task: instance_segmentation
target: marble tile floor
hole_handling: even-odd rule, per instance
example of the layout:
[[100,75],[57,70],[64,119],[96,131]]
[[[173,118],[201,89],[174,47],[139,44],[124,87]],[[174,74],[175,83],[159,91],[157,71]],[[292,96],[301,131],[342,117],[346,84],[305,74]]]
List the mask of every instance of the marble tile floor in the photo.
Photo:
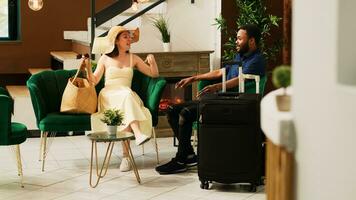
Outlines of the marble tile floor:
[[[26,199],[47,200],[51,199],[62,200],[78,200],[104,199],[102,200],[118,199],[122,200],[129,199],[141,200],[145,199],[160,200],[179,200],[183,199],[188,200],[213,200],[217,199],[222,200],[265,200],[264,186],[259,186],[256,193],[252,193],[248,192],[247,188],[240,185],[226,185],[214,183],[209,190],[204,190],[200,189],[200,183],[198,178],[196,168],[187,172],[173,175],[160,175],[153,169],[156,165],[156,159],[153,144],[149,142],[145,144],[145,154],[142,156],[142,148],[136,146],[133,141],[131,145],[139,171],[141,177],[142,183],[138,184],[135,178],[133,171],[125,172],[120,172],[118,168],[121,159],[122,149],[120,143],[116,143],[107,175],[102,179],[96,188],[89,187],[89,168],[91,144],[90,140],[83,136],[68,136],[66,137],[57,137],[53,139],[46,161],[45,172],[41,172],[41,162],[38,161],[39,157],[39,138],[30,138],[20,146],[22,155],[24,178],[24,188],[20,187],[17,172],[15,153],[11,147],[0,146],[0,200],[5,199],[9,200],[22,199]],[[176,147],[173,147],[173,138],[159,138],[158,143],[160,151],[160,157],[161,163],[167,162],[175,155]],[[105,152],[106,145],[102,143],[98,143],[98,154],[102,160]]]

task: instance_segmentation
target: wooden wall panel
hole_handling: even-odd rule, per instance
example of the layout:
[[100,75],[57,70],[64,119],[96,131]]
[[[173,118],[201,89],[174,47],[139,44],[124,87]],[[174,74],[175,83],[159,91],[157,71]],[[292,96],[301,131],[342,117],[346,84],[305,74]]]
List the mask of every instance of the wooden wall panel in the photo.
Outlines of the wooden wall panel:
[[[19,41],[13,42],[0,42],[0,74],[9,73],[15,74],[18,73],[27,73],[27,69],[33,67],[48,67],[50,64],[50,51],[62,50],[65,51],[71,50],[72,46],[71,41],[67,41],[63,39],[63,30],[87,30],[87,19],[90,14],[90,0],[56,0],[44,1],[44,5],[42,9],[36,12],[29,9],[27,2],[27,0],[20,0],[20,27],[21,37]],[[114,0],[97,0],[97,10],[100,10],[114,2]]]

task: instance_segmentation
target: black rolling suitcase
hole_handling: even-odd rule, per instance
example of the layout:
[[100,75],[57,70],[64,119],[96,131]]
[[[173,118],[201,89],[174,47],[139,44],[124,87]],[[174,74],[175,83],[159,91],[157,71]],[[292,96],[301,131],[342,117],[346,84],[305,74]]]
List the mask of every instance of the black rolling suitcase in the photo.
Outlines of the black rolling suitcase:
[[263,163],[262,146],[263,134],[260,127],[260,95],[256,94],[221,93],[207,96],[200,101],[199,108],[198,145],[198,175],[201,182],[200,188],[208,190],[210,182],[215,181],[221,183],[251,183],[250,191],[256,191],[256,186],[261,183]]

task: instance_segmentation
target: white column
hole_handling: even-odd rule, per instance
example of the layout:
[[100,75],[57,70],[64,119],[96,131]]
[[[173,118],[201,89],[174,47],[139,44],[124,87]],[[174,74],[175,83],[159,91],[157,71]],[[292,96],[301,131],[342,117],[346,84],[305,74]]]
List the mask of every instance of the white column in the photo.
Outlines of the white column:
[[356,112],[356,95],[355,88],[341,88],[338,73],[344,64],[355,67],[356,63],[354,50],[356,29],[355,24],[356,14],[355,10],[356,0],[297,0],[293,2],[292,51],[292,81],[294,93],[292,97],[292,111],[295,119],[296,139],[297,143],[296,152],[296,200],[313,200],[320,199],[324,200],[345,199],[349,200],[356,199],[355,179],[356,175],[356,158],[355,154],[356,148],[355,144],[356,138],[355,126]]

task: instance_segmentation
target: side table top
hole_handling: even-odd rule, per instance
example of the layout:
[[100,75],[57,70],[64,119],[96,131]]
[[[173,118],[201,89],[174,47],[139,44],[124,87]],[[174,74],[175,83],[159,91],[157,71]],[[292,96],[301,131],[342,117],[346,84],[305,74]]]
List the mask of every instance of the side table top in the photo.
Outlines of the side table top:
[[111,135],[106,131],[100,131],[98,132],[93,132],[88,134],[87,137],[91,140],[98,142],[107,142],[120,141],[129,139],[133,139],[135,138],[133,133],[125,131],[119,132],[115,135]]

